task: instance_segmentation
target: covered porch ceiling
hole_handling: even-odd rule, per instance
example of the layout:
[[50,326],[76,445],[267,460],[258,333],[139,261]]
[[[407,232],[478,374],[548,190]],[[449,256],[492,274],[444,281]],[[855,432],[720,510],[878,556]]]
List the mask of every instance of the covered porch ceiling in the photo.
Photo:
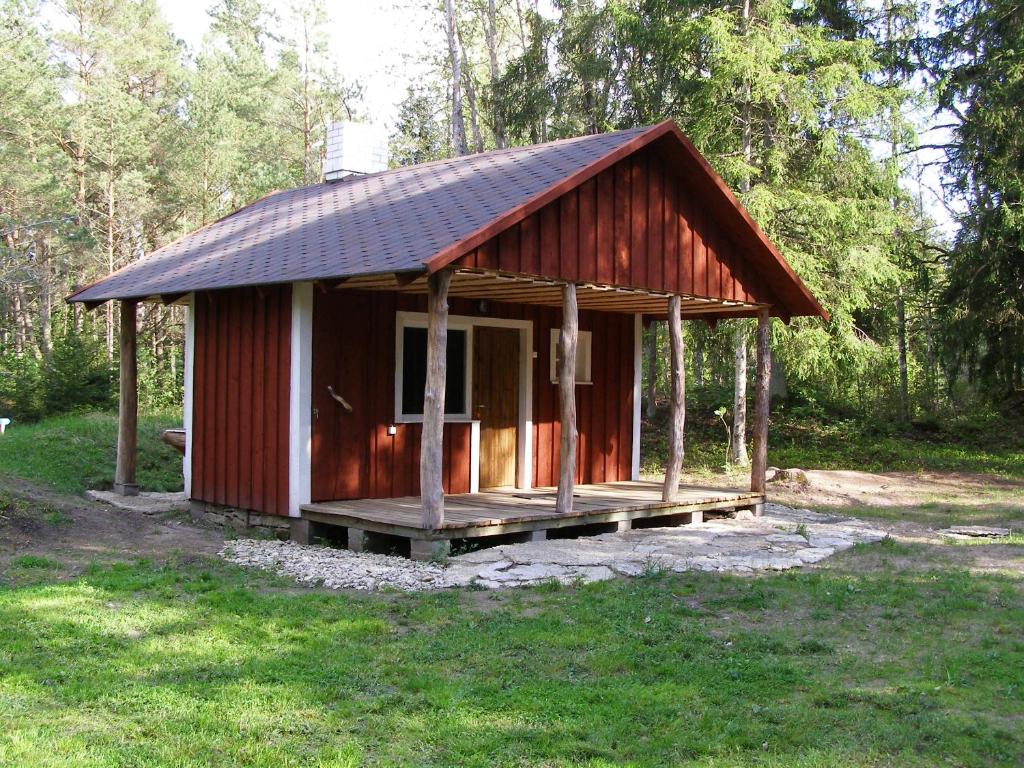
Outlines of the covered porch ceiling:
[[[562,281],[535,276],[511,274],[479,269],[455,269],[447,294],[458,298],[562,307]],[[577,283],[577,300],[579,309],[610,312],[664,316],[667,312],[669,293],[586,282]],[[389,291],[424,295],[428,292],[426,274],[406,274],[398,273],[355,277],[334,283],[326,282],[330,287],[356,290]],[[761,305],[739,301],[724,300],[684,295],[681,304],[682,315],[702,318],[753,317]]]

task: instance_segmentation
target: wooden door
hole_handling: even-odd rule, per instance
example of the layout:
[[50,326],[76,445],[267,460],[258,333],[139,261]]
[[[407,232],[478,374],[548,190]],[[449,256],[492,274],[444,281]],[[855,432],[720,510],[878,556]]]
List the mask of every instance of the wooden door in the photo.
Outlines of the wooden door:
[[519,382],[519,330],[478,326],[474,330],[473,371],[473,416],[480,420],[480,455],[479,484],[482,489],[516,485],[516,471]]

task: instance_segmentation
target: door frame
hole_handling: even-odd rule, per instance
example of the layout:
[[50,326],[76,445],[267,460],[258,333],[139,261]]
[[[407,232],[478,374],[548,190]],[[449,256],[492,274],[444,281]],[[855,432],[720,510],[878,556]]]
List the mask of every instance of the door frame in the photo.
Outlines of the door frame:
[[[482,326],[517,329],[519,333],[519,362],[517,443],[516,468],[516,488],[523,490],[532,488],[533,434],[532,408],[533,398],[533,369],[535,353],[533,347],[534,321],[482,316],[449,315],[449,327],[468,330],[467,373],[467,399],[472,397],[472,375],[475,344],[474,326]],[[396,422],[422,421],[422,417],[402,417],[400,413],[401,380],[399,374],[399,363],[402,353],[403,331],[404,327],[427,327],[427,313],[404,311],[397,311],[396,316],[396,356],[394,361]],[[471,490],[478,491],[479,475],[479,421],[463,416],[445,416],[445,423],[473,423],[470,460]]]
[[[503,463],[502,478],[511,482],[483,486],[483,458],[482,449],[483,423],[487,417],[487,413],[474,415],[474,433],[481,441],[474,452],[477,457],[478,474],[475,485],[476,489],[490,490],[501,488],[517,487],[519,458],[519,406],[520,382],[515,382],[516,418],[514,422],[506,425],[516,428],[516,446],[512,456],[501,455],[499,460]],[[500,345],[515,343],[516,358],[512,361],[517,377],[522,363],[521,349],[523,342],[521,329],[481,325],[473,330],[474,354],[470,356],[470,362],[473,366],[471,413],[475,412],[480,399],[475,391],[475,387],[481,383],[476,378],[476,353],[481,351],[487,356],[486,349],[488,345],[482,344],[486,333],[500,334]],[[507,462],[510,458],[513,462],[513,477],[508,479]],[[507,366],[508,362],[502,354],[503,364]],[[494,359],[493,351],[489,356]]]

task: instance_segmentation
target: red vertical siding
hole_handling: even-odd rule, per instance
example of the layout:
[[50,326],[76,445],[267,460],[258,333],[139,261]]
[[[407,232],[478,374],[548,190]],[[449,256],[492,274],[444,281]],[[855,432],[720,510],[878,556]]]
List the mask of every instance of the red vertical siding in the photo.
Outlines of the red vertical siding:
[[462,258],[459,264],[522,274],[530,274],[688,294],[705,297],[775,303],[773,294],[750,267],[740,268],[744,260],[732,238],[707,208],[705,201],[687,191],[685,179],[670,171],[653,147],[626,158],[526,218]]
[[[313,332],[313,407],[318,416],[313,423],[312,500],[400,497],[419,494],[419,424],[396,424],[396,435],[387,435],[387,426],[394,423],[394,382],[396,311],[425,311],[425,297],[390,293],[337,290],[315,294]],[[630,478],[633,359],[633,317],[629,315],[580,311],[580,329],[594,332],[593,384],[577,388],[579,437],[577,482],[603,482]],[[557,386],[549,379],[550,330],[561,326],[561,313],[558,309],[492,302],[488,316],[532,320],[534,339],[533,414],[533,485],[557,484],[559,441]],[[470,465],[470,425],[452,422],[444,427],[444,480],[447,493],[468,492]],[[450,303],[452,315],[476,315],[475,303],[453,298]],[[328,384],[345,397],[354,410],[349,415],[326,393]]]
[[[395,424],[394,387],[396,312],[401,310],[422,311],[425,307],[422,298],[389,293],[364,293],[349,291],[316,292],[314,299],[312,401],[314,412],[312,450],[312,499],[385,498],[419,494],[419,458],[420,424]],[[444,433],[444,486],[447,493],[469,492],[469,454],[470,428],[468,424],[447,424]],[[353,407],[349,414],[330,397],[326,387],[331,386]],[[387,435],[387,427],[394,423],[396,435]]]
[[196,295],[193,412],[192,498],[198,500],[271,514],[287,515],[288,455],[288,421],[291,295],[289,286],[246,288],[201,293]]

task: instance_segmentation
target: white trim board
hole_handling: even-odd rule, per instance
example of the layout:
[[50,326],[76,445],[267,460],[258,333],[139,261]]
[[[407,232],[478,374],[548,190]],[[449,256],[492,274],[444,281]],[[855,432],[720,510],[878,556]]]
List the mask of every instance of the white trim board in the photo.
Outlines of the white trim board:
[[195,293],[190,293],[187,298],[186,314],[184,328],[185,336],[184,340],[183,425],[185,432],[185,453],[183,457],[183,472],[184,490],[186,498],[191,498],[192,493],[193,423],[194,395],[195,318]]
[[636,481],[640,479],[640,454],[641,420],[642,363],[643,329],[642,314],[636,313],[634,317],[634,375],[632,397],[633,412],[632,417],[632,435],[631,480]]
[[313,286],[311,282],[292,283],[291,347],[289,402],[289,494],[288,510],[291,517],[300,517],[300,506],[311,501],[312,364]]

